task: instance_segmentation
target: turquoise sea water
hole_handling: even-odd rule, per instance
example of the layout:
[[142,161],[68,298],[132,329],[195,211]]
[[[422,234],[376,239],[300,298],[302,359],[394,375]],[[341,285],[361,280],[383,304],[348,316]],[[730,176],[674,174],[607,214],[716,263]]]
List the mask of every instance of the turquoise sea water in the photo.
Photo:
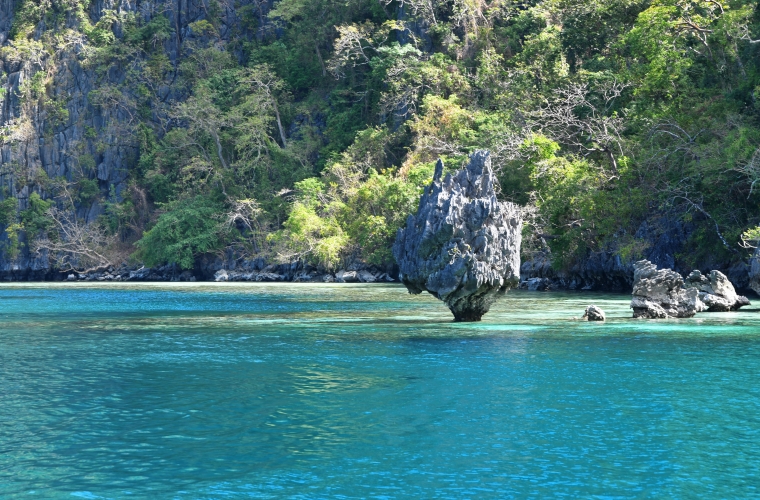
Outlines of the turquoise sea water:
[[[626,296],[511,291],[479,324],[454,324],[443,304],[428,296],[410,297],[400,285],[177,284],[171,285],[9,285],[0,287],[0,498],[756,498],[760,498],[760,309],[702,316],[689,320],[639,321],[630,319]],[[611,319],[604,325],[573,321],[590,302],[601,306]]]

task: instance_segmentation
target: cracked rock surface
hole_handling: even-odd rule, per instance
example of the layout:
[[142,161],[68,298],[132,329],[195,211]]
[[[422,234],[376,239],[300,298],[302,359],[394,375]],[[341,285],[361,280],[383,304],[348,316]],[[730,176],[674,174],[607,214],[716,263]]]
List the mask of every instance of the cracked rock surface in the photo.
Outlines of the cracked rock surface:
[[697,288],[699,300],[704,304],[703,310],[710,312],[723,312],[737,310],[742,307],[750,304],[748,298],[737,294],[733,285],[727,277],[721,272],[714,270],[707,275],[703,275],[699,270],[695,270],[685,279],[685,288]]
[[683,279],[680,274],[669,269],[662,269],[658,270],[656,266],[647,260],[642,260],[634,263],[634,275],[633,294],[631,304],[634,318],[647,318],[651,319],[666,318],[691,318],[705,307],[699,299],[699,291],[695,288],[685,288]]
[[520,208],[510,202],[498,202],[494,189],[495,177],[491,168],[491,161],[488,151],[477,151],[471,155],[469,164],[454,175],[448,174],[442,180],[443,164],[440,159],[436,166],[433,182],[425,188],[417,214],[409,216],[406,226],[399,230],[392,252],[399,265],[399,277],[412,295],[427,291],[445,303],[453,313],[456,321],[479,321],[499,295],[519,284],[520,254],[522,219]]

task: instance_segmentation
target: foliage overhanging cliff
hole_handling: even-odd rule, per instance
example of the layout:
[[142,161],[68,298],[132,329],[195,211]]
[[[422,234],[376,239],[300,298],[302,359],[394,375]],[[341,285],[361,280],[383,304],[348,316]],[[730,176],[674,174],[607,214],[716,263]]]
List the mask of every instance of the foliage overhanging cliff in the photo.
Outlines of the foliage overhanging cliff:
[[503,197],[526,207],[525,252],[549,253],[556,268],[569,267],[594,252],[605,250],[629,261],[639,257],[661,237],[676,242],[674,259],[686,266],[725,265],[747,258],[741,243],[758,240],[760,215],[760,11],[757,1],[598,0],[188,0],[147,2],[123,0],[0,0],[0,267],[4,270],[86,269],[134,259],[153,265],[172,262],[191,269],[200,255],[228,252],[307,260],[331,269],[354,257],[378,265],[390,264],[392,239],[416,205],[439,157],[453,170],[475,149],[490,149]]

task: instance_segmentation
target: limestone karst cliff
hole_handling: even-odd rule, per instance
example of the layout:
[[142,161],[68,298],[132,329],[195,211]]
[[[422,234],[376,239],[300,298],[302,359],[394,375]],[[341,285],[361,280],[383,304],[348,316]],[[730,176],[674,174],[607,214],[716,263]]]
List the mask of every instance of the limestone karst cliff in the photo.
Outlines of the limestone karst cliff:
[[[87,225],[106,213],[109,205],[129,199],[134,218],[148,218],[146,194],[128,180],[135,175],[145,142],[157,139],[170,122],[168,111],[173,103],[184,101],[190,94],[181,74],[183,59],[192,54],[192,48],[209,44],[210,37],[197,22],[209,18],[210,3],[198,0],[143,2],[131,0],[59,1],[0,0],[0,202],[15,198],[18,212],[27,210],[31,201],[56,199],[55,204],[72,212],[66,216]],[[53,265],[45,251],[35,253],[28,243],[30,231],[7,232],[10,221],[0,221],[0,277],[7,279],[44,278]],[[234,8],[221,8],[214,12],[214,43],[222,44],[234,37],[252,40],[258,34],[241,19],[246,6],[254,5],[265,12],[272,3],[243,0]]]

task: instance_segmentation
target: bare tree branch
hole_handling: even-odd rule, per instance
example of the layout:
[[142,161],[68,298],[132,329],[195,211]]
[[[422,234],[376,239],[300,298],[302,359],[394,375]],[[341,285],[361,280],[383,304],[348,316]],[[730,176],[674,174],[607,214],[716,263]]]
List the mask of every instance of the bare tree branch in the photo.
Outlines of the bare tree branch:
[[716,234],[726,249],[733,253],[738,253],[738,251],[729,244],[721,231],[718,223],[708,211],[704,207],[704,202],[701,194],[697,200],[686,189],[680,188],[671,188],[669,191],[670,199],[670,203],[675,206],[677,200],[683,201],[686,205],[686,211],[688,212],[694,210],[700,213],[711,221],[714,226]]
[[244,199],[233,202],[231,210],[225,215],[225,224],[229,227],[240,225],[244,226],[250,233],[250,240],[256,253],[260,250],[264,232],[260,221],[264,212],[260,207],[257,201],[252,199]]
[[751,196],[756,183],[760,181],[760,148],[758,148],[753,155],[750,161],[743,165],[737,166],[734,170],[747,176],[750,183],[750,190],[748,196],[748,200]]
[[553,99],[530,115],[530,124],[532,129],[545,134],[560,143],[570,147],[585,156],[594,153],[602,153],[609,159],[613,179],[618,176],[618,167],[617,158],[624,155],[622,133],[624,126],[623,118],[610,111],[616,98],[620,96],[627,85],[616,80],[605,84],[598,89],[602,101],[597,105],[592,98],[587,84],[573,84],[557,90]]
[[48,210],[48,214],[54,224],[54,229],[57,234],[54,238],[43,237],[35,240],[33,248],[38,253],[45,251],[53,258],[61,271],[75,271],[85,273],[103,270],[117,264],[125,255],[113,255],[113,249],[116,242],[116,236],[107,234],[104,228],[95,223],[88,224],[76,217],[74,210],[64,210],[54,207]]

